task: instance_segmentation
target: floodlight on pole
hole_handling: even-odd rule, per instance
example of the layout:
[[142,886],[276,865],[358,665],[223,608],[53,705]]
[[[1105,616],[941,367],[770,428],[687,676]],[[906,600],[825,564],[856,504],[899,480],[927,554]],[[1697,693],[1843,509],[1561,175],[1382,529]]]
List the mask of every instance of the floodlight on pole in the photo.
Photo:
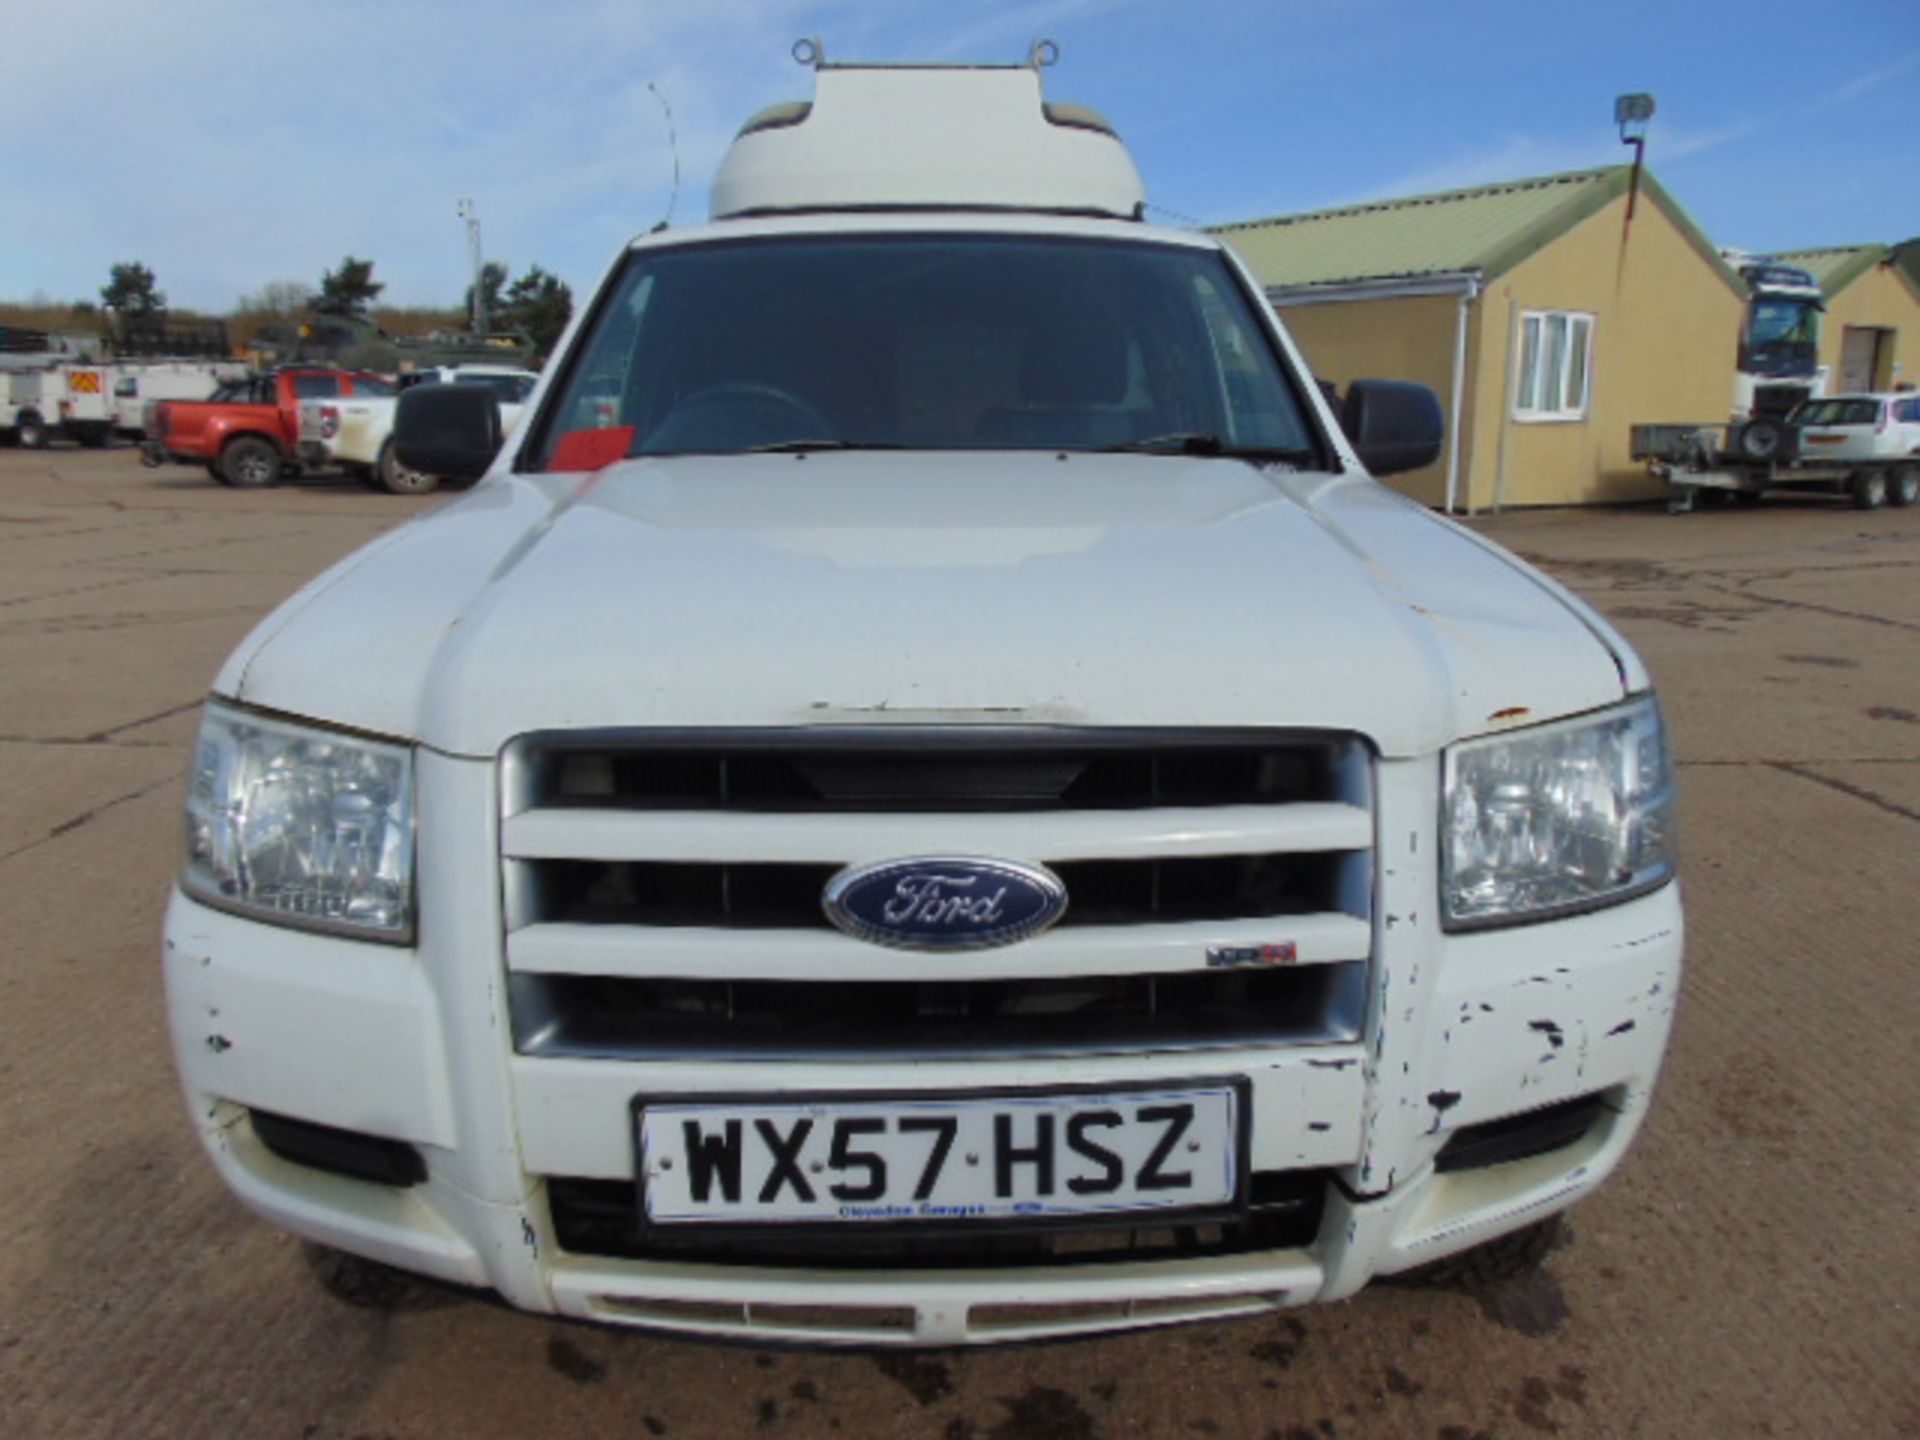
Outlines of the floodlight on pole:
[[474,202],[471,198],[463,198],[458,203],[457,215],[465,221],[466,226],[472,284],[471,324],[475,333],[483,335],[489,332],[483,283],[484,266],[480,224]]
[[1644,155],[1646,131],[1656,109],[1655,98],[1651,93],[1632,93],[1617,97],[1614,103],[1614,117],[1622,143],[1633,147],[1635,151],[1625,222],[1629,227],[1634,215]]

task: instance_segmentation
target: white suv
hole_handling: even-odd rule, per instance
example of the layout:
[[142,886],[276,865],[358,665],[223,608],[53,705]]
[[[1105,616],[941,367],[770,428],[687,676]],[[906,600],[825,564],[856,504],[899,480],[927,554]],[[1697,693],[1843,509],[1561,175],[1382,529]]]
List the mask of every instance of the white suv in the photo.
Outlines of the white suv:
[[1920,500],[1920,392],[1846,394],[1809,400],[1796,409],[1790,419],[1797,432],[1801,460],[1806,463],[1864,462],[1873,471],[1863,479],[1878,486],[1889,503],[1906,506]]

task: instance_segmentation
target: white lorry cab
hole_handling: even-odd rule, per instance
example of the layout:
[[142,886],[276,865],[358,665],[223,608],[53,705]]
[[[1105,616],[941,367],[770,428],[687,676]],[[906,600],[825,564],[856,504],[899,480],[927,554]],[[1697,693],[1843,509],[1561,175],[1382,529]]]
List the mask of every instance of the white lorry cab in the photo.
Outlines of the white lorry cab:
[[1209,235],[1147,226],[1135,164],[1100,116],[1044,101],[1038,69],[818,66],[814,99],[749,121],[717,174],[711,223],[634,240],[578,317],[505,445],[491,396],[453,384],[403,394],[396,443],[405,465],[480,483],[331,569],[262,623],[215,679],[185,805],[186,856],[163,945],[173,1039],[192,1120],[222,1178],[260,1216],[336,1251],[498,1293],[525,1309],[718,1337],[955,1346],[1264,1312],[1347,1296],[1381,1275],[1512,1271],[1539,1261],[1555,1216],[1608,1177],[1645,1117],[1680,983],[1682,932],[1663,724],[1642,662],[1595,612],[1513,557],[1375,482],[1438,453],[1439,405],[1419,387],[1356,381],[1336,417],[1247,271]]
[[1826,393],[1831,374],[1818,360],[1818,342],[1824,303],[1821,287],[1811,272],[1769,256],[1736,249],[1722,249],[1721,256],[1748,287],[1749,297],[1738,348],[1731,418],[1735,424],[1751,420],[1781,420],[1803,402]]

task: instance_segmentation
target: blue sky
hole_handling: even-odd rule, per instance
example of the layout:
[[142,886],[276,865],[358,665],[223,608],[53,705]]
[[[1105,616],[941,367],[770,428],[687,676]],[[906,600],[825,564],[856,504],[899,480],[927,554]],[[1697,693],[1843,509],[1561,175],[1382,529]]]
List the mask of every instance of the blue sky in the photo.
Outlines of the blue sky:
[[673,167],[659,95],[672,103],[683,175],[675,223],[704,219],[707,183],[734,128],[759,106],[811,94],[811,76],[788,57],[795,37],[820,35],[832,60],[1016,60],[1042,35],[1063,49],[1047,93],[1106,111],[1137,154],[1157,220],[1177,224],[1236,220],[1620,161],[1611,101],[1626,90],[1657,94],[1648,163],[1718,243],[1768,250],[1920,235],[1920,0],[1615,0],[1586,4],[1512,0],[1084,0],[958,4],[950,0],[543,0],[89,0],[83,5],[0,3],[0,299],[94,297],[114,260],[144,260],[175,304],[222,311],[271,280],[314,281],[348,252],[373,259],[395,303],[457,304],[468,275],[458,199],[476,200],[488,252],[518,272],[538,261],[584,292],[620,244],[667,212]]

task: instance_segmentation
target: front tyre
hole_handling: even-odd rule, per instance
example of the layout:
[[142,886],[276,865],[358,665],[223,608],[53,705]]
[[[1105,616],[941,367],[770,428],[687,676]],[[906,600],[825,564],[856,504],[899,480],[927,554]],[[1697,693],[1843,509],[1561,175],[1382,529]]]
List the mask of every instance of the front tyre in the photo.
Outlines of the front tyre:
[[391,438],[383,446],[379,456],[376,469],[381,487],[394,494],[413,495],[429,493],[438,487],[439,477],[409,468],[398,461]]
[[18,443],[22,448],[37,450],[46,448],[50,438],[49,428],[37,412],[26,410],[19,413],[17,424]]
[[227,484],[236,488],[261,488],[275,484],[281,476],[281,457],[277,448],[267,441],[258,437],[242,436],[229,442],[223,450],[219,461],[221,476]]

